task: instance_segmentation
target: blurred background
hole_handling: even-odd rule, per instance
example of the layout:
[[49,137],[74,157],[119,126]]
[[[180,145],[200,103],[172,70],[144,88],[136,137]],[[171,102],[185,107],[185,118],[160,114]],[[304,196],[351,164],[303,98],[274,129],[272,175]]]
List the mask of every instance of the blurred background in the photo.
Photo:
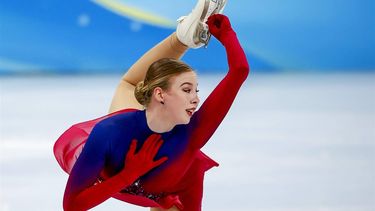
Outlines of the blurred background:
[[[203,151],[222,165],[207,172],[203,210],[268,211],[308,211],[375,210],[375,1],[371,0],[317,0],[313,1],[295,0],[276,1],[228,0],[224,13],[229,17],[251,65],[251,74],[243,86],[231,110],[224,121]],[[52,150],[54,142],[70,125],[98,117],[107,113],[112,96],[122,74],[146,51],[174,31],[177,17],[188,14],[196,4],[195,0],[174,1],[118,0],[67,1],[47,0],[0,0],[0,211],[27,210],[43,211],[62,210],[62,199],[67,176],[59,167],[53,156]],[[207,48],[189,51],[182,59],[198,71],[201,99],[204,100],[228,70],[225,51],[218,41],[212,38]],[[148,210],[111,199],[92,210]]]

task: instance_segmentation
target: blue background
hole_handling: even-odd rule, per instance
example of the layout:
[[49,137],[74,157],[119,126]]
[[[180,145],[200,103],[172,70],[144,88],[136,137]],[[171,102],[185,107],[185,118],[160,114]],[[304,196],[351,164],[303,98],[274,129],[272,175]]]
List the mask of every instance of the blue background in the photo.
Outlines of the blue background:
[[[172,32],[174,28],[157,25],[117,14],[92,1],[82,1],[32,0],[28,1],[12,0],[0,0],[0,74],[49,73],[121,73],[132,64],[147,50]],[[343,0],[339,1],[327,0],[306,1],[288,0],[283,1],[271,0],[259,1],[229,0],[224,13],[229,16],[249,59],[253,72],[375,72],[375,4],[373,0]],[[191,50],[183,59],[200,72],[221,72],[226,70],[226,60],[223,47],[213,38],[207,49]],[[195,1],[173,1],[169,0],[149,1],[132,1],[118,0],[118,1],[164,17],[172,21],[183,15],[188,14],[195,4]]]

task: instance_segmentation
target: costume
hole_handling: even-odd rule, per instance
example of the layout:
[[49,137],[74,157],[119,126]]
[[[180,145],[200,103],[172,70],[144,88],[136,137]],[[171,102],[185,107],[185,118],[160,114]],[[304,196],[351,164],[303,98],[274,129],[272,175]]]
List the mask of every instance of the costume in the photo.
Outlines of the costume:
[[[124,168],[124,161],[132,139],[138,139],[138,149],[146,139],[153,133],[147,125],[145,111],[130,109],[119,111],[97,119],[74,125],[63,134],[57,141],[54,147],[54,153],[61,167],[70,175],[64,195],[64,207],[69,207],[70,210],[83,210],[91,208],[107,199],[111,196],[120,200],[141,206],[169,208],[174,205],[181,210],[196,211],[201,210],[201,203],[203,192],[203,179],[205,171],[218,164],[200,151],[215,131],[227,113],[240,87],[249,73],[249,67],[244,53],[237,39],[235,32],[231,28],[215,36],[223,43],[227,53],[229,70],[227,74],[205,101],[197,112],[193,115],[189,124],[175,126],[171,131],[161,134],[164,143],[156,155],[155,160],[167,155],[168,160],[125,187],[118,186],[125,180],[116,175]],[[72,200],[77,204],[69,204],[72,199],[82,192],[88,193],[80,195],[80,200]]]

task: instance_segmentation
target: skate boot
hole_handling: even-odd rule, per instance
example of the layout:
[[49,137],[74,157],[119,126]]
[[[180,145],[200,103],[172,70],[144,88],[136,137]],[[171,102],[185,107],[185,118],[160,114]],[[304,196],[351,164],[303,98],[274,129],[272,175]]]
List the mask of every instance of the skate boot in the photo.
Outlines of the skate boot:
[[190,48],[199,48],[203,46],[207,46],[211,35],[208,28],[206,22],[209,16],[214,15],[212,14],[222,13],[227,0],[198,0],[197,4],[189,15],[180,17],[177,21],[178,23],[176,32],[178,40]]

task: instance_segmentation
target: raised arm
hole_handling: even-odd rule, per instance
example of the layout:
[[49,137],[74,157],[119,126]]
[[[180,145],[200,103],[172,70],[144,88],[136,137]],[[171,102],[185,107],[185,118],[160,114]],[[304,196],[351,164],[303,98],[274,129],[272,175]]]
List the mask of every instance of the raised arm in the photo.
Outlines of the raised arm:
[[134,91],[136,84],[144,79],[147,71],[150,65],[154,62],[162,58],[173,58],[177,59],[181,58],[188,48],[188,47],[179,42],[177,38],[175,33],[174,33],[168,37],[155,46],[147,52],[134,64],[130,68],[123,76],[120,81],[119,85],[117,87],[110,106],[109,113],[128,108],[143,109],[143,105],[139,104],[134,95]]
[[223,120],[230,108],[241,86],[249,74],[249,66],[244,52],[239,42],[235,33],[232,28],[228,18],[223,15],[218,14],[210,17],[207,23],[212,34],[214,36],[222,43],[226,50],[229,69],[227,74],[208,97],[200,108],[193,117],[191,125],[194,127],[192,132],[191,145],[194,148],[201,148],[209,139]]
[[116,175],[98,183],[98,179],[104,167],[106,154],[108,151],[108,142],[102,138],[108,137],[108,134],[104,134],[107,130],[99,126],[94,128],[82,152],[74,166],[68,180],[65,191],[63,205],[65,211],[80,211],[87,210],[94,207],[103,202],[112,196],[133,183],[137,178],[148,172],[148,171],[164,162],[167,158],[162,158],[157,161],[153,161],[154,157],[162,144],[161,135],[151,135],[144,143],[142,147],[137,154],[135,154],[136,146],[136,142],[134,139],[129,148],[125,161],[124,168]]

